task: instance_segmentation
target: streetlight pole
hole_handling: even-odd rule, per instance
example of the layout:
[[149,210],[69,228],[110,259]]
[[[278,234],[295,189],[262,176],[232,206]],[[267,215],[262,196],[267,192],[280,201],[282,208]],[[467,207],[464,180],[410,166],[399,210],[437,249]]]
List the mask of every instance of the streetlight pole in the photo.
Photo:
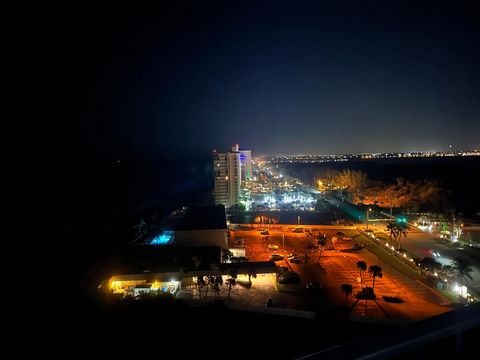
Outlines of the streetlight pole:
[[297,216],[297,224],[299,227],[300,223],[300,216]]
[[282,236],[283,250],[284,252],[285,250],[285,246],[284,242],[285,236],[283,235],[285,235],[283,232]]
[[390,204],[389,203],[390,207],[389,205],[390,209],[390,215],[391,217],[393,216],[392,212],[393,214],[393,204],[392,200],[393,200],[391,196],[388,196],[387,199],[388,199]]
[[369,213],[371,210],[371,208],[368,208],[366,212],[366,229],[368,230],[369,214]]

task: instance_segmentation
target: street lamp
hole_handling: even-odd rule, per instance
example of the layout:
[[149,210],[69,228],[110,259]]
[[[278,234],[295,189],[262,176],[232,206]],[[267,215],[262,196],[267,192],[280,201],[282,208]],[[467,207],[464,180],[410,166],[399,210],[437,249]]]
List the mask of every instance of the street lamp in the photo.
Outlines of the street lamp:
[[369,212],[373,211],[371,210],[373,209],[369,208],[368,209],[366,212],[366,229],[368,230],[369,214]]
[[300,223],[300,216],[297,216],[297,224],[299,227]]

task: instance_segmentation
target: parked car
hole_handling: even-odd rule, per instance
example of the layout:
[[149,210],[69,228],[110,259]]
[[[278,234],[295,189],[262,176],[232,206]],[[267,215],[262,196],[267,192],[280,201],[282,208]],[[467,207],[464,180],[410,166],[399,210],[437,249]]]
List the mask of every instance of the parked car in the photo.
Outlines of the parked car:
[[275,262],[278,261],[284,260],[284,257],[282,255],[276,254],[272,254],[269,261]]
[[287,259],[292,263],[298,264],[302,262],[301,261],[300,257],[296,256],[297,257],[288,257]]
[[343,236],[346,234],[340,231],[335,234],[338,236]]
[[297,284],[301,282],[301,279],[298,273],[294,272],[288,272],[280,274],[277,277],[277,282],[282,284],[286,284],[297,283]]
[[270,244],[266,247],[270,250],[278,250],[279,246],[278,248],[278,245],[273,244]]
[[262,235],[270,235],[269,231],[268,230],[264,230],[259,233]]

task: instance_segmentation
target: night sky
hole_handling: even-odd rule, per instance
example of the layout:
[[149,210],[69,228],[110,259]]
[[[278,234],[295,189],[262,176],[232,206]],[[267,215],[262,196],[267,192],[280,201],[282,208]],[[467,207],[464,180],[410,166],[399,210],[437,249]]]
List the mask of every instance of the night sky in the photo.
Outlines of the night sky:
[[408,2],[286,1],[191,1],[169,1],[150,7],[136,2],[87,5],[84,1],[75,5],[17,2],[6,9],[7,21],[3,44],[7,93],[2,135],[6,151],[17,156],[49,156],[120,157],[126,154],[138,156],[168,156],[209,153],[213,147],[221,149],[236,143],[259,154],[376,152],[423,150],[467,149],[480,148],[480,9],[472,3]]

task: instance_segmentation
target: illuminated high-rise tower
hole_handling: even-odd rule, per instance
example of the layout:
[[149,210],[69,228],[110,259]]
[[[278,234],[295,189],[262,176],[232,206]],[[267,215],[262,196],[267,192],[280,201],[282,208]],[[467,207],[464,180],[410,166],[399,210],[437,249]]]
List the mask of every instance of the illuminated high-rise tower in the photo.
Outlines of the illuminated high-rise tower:
[[227,157],[227,153],[219,153],[213,149],[214,190],[215,205],[223,204],[226,208],[229,204],[228,197],[228,180]]
[[215,205],[222,204],[226,207],[228,207],[239,204],[240,196],[241,171],[240,153],[238,143],[232,147],[231,150],[225,153],[218,153],[215,149],[213,152],[214,178],[214,189]]
[[252,175],[251,154],[251,150],[240,150],[240,154],[241,172],[241,180],[250,179]]

